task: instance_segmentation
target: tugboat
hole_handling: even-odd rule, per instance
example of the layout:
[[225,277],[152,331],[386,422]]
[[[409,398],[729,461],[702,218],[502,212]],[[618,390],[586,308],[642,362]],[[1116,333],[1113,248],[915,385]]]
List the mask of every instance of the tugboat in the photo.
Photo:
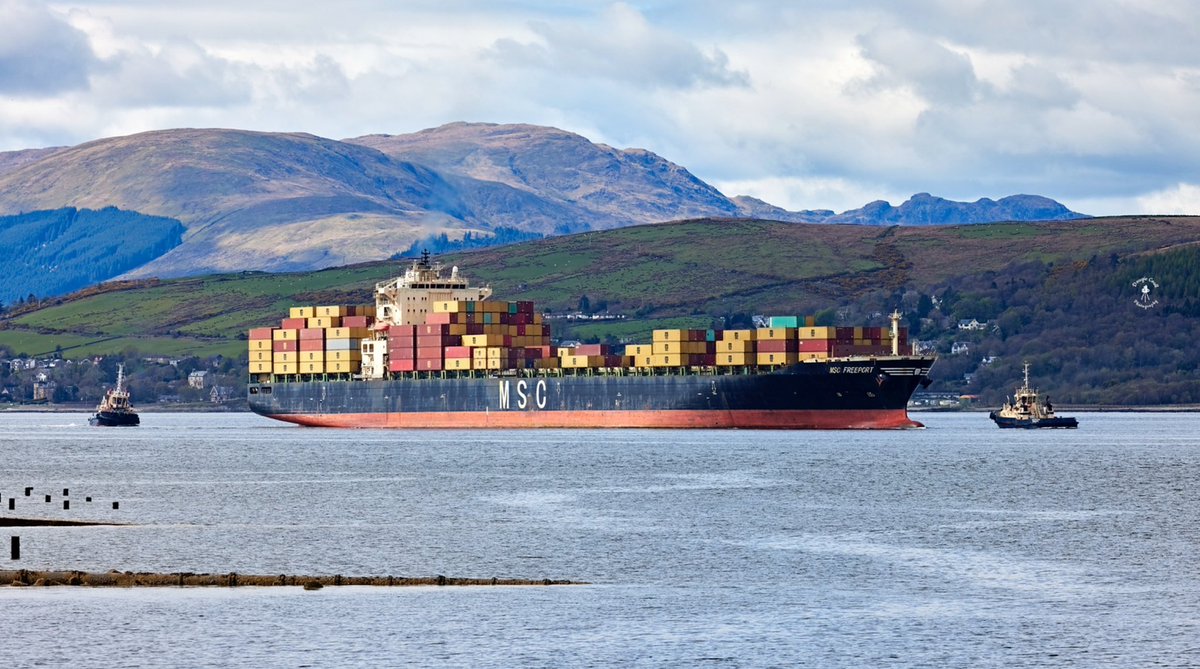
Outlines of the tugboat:
[[1029,378],[1029,363],[1024,363],[1024,385],[1016,389],[1012,401],[1006,403],[1000,410],[990,412],[989,417],[1001,428],[1076,428],[1079,422],[1073,417],[1059,417],[1054,414],[1052,404],[1048,395],[1041,401],[1038,392],[1030,387]]
[[95,414],[89,420],[89,424],[93,426],[139,426],[140,418],[130,403],[130,394],[124,387],[123,365],[119,365],[117,383],[114,388],[109,389],[99,405]]

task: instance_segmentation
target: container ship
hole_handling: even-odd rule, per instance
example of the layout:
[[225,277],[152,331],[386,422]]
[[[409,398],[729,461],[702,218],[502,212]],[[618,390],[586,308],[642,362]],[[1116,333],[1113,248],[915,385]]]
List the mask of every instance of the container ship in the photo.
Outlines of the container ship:
[[918,386],[927,386],[934,357],[902,354],[908,337],[894,312],[891,327],[817,327],[811,317],[775,316],[763,327],[751,329],[659,329],[648,343],[626,345],[622,352],[603,344],[553,346],[549,324],[532,302],[493,300],[491,287],[474,285],[454,267],[448,273],[424,253],[400,277],[376,284],[374,305],[293,307],[279,326],[250,329],[248,403],[257,414],[305,426],[368,428],[602,428],[894,429],[923,427],[907,415],[907,402]]

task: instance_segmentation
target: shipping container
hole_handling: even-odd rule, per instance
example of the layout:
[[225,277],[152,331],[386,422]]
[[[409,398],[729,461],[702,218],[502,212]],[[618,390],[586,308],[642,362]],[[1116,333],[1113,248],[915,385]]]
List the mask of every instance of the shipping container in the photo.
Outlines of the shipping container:
[[325,341],[320,339],[312,340],[313,339],[305,340],[303,339],[298,342],[298,349],[301,351],[321,351],[325,350]]
[[269,339],[252,339],[248,341],[250,351],[268,351],[273,350],[273,341]]
[[[389,359],[388,366],[389,371],[394,372],[410,372],[416,370],[416,359]],[[350,364],[348,363],[332,363],[336,365],[345,364]]]
[[717,342],[716,351],[718,354],[741,353],[753,353],[755,350],[755,341],[747,339],[739,339],[735,340],[724,340]]
[[281,362],[275,361],[272,365],[272,373],[277,375],[288,374],[298,374],[298,363],[294,362]]
[[779,340],[796,339],[798,331],[794,328],[760,328],[756,330],[756,339],[760,342],[767,340]]
[[756,361],[757,365],[765,365],[770,366],[792,364],[798,362],[798,353],[794,351],[782,352],[769,352],[765,353],[760,351],[756,355]]
[[298,332],[299,334],[299,329],[274,329],[272,335],[273,341],[295,341],[299,339]]
[[266,327],[258,328],[250,329],[248,338],[252,341],[261,340],[271,340],[274,328]]
[[769,324],[771,328],[797,328],[801,325],[799,316],[772,316],[769,320]]
[[360,350],[327,350],[323,352],[325,361],[361,361],[362,354]]
[[361,371],[361,363],[357,361],[330,361],[326,360],[325,369],[326,373],[357,373]]
[[326,350],[359,350],[361,339],[327,339],[325,342],[325,346]]
[[364,327],[360,327],[342,326],[343,327],[331,328],[325,331],[325,338],[328,339],[366,338],[370,336],[370,330]]
[[306,374],[320,374],[325,373],[325,366],[324,361],[303,361],[299,363],[299,373]]
[[273,370],[273,364],[271,360],[264,361],[251,361],[249,364],[249,372],[253,374],[262,373],[270,374]]
[[473,360],[469,357],[447,357],[444,361],[445,369],[449,370],[468,371],[473,368]]
[[463,345],[463,337],[448,334],[440,335],[419,335],[416,339],[416,345],[417,349]]
[[824,326],[820,327],[806,327],[801,329],[798,334],[801,339],[812,339],[831,340],[836,338],[836,328]]
[[653,353],[653,346],[649,344],[638,344],[636,345],[627,345],[625,348],[625,353],[634,357],[650,355]]
[[289,309],[289,318],[296,319],[306,319],[315,316],[315,308],[310,306],[311,307],[293,307]]
[[342,319],[342,326],[352,328],[369,328],[373,322],[373,318],[368,316],[344,316]]
[[388,339],[395,337],[405,337],[414,338],[416,335],[416,326],[412,325],[393,325],[388,327],[387,332]]
[[610,355],[611,353],[610,346],[603,344],[582,344],[575,347],[575,355],[591,356],[600,355]]
[[288,318],[281,321],[281,327],[285,329],[290,329],[299,330],[308,327],[306,318]]
[[717,354],[715,362],[716,366],[745,366],[755,364],[755,357],[753,353],[741,352],[722,352]]
[[254,350],[249,352],[249,360],[253,362],[271,362],[273,358],[273,351]]
[[770,339],[766,340],[759,340],[756,344],[756,353],[776,353],[793,352],[798,351],[799,342],[794,339]]
[[755,340],[756,330],[723,330],[721,338],[722,341],[728,341]]
[[315,317],[334,318],[339,318],[348,315],[349,309],[344,306],[319,306],[315,308]]
[[272,341],[272,350],[275,352],[295,352],[299,350],[299,342],[296,340],[292,340],[288,341]]

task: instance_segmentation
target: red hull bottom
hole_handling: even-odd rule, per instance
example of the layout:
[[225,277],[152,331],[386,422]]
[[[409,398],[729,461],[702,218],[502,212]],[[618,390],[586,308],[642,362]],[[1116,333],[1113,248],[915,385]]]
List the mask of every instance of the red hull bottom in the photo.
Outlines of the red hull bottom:
[[275,414],[268,417],[305,426],[351,428],[613,428],[770,429],[895,429],[924,427],[921,423],[911,420],[904,409],[892,410],[856,410],[706,411],[684,410],[656,411],[549,411],[385,413],[305,414]]

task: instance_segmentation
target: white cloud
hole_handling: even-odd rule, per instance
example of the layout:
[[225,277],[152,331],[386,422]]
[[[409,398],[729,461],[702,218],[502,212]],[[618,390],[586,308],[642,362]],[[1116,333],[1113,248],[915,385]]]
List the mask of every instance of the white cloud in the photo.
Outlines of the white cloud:
[[1142,212],[1160,214],[1177,214],[1200,215],[1200,184],[1180,183],[1172,187],[1138,197],[1137,202]]

